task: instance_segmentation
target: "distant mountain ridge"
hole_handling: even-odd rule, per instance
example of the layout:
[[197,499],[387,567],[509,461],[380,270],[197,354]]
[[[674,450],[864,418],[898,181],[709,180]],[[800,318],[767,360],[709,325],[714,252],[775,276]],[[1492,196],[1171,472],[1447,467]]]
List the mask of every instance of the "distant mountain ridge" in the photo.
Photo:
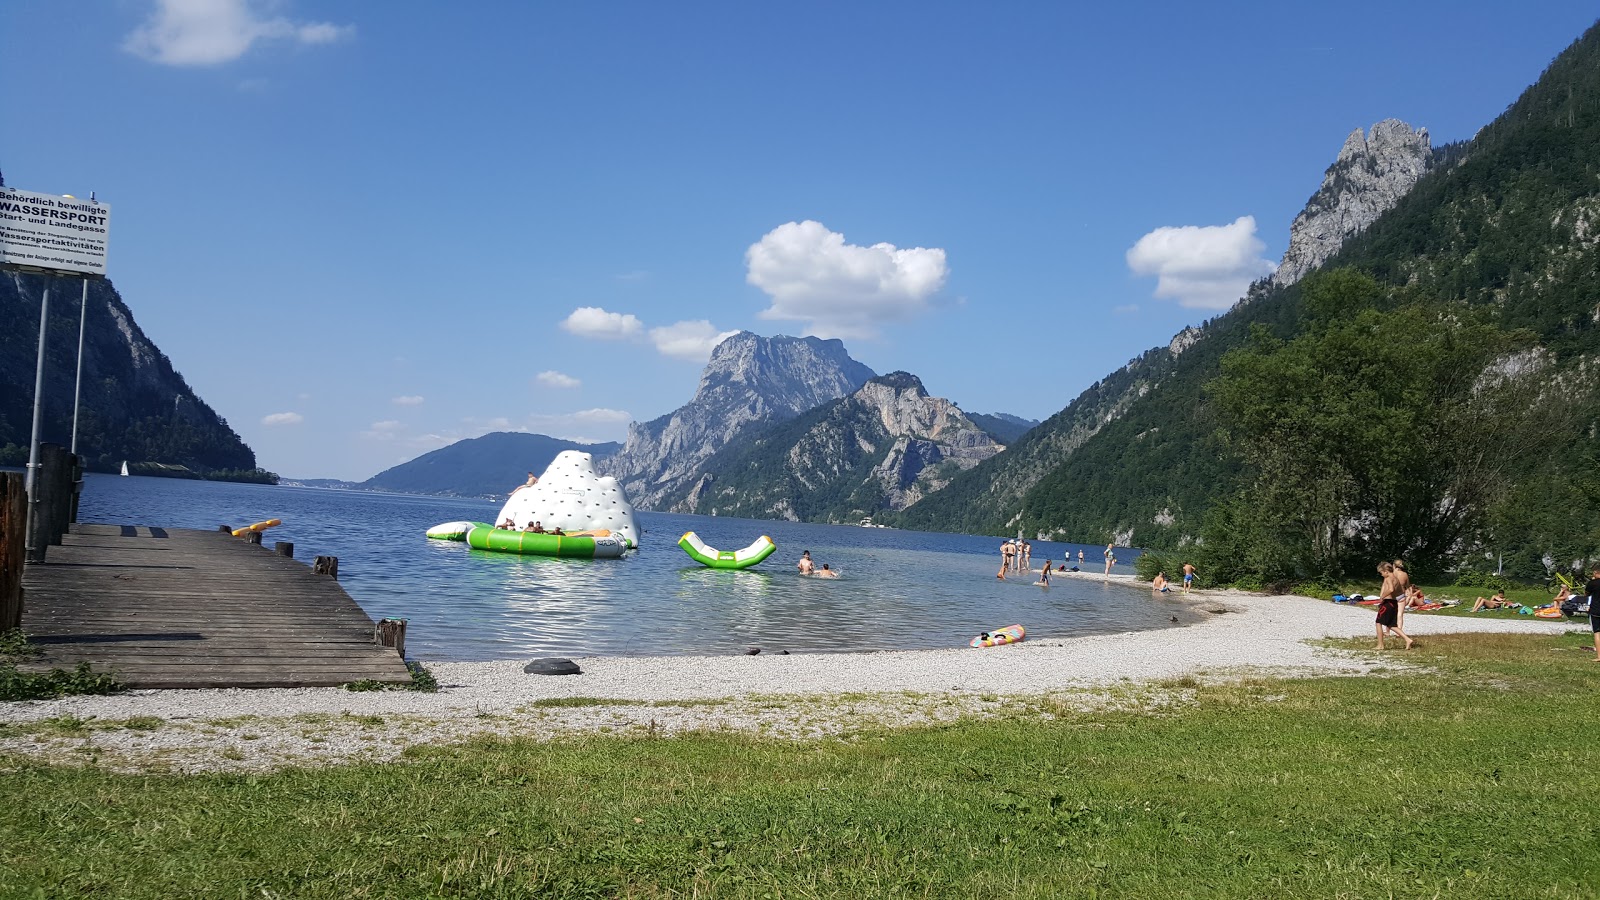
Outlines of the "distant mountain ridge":
[[614,454],[621,448],[618,443],[583,444],[538,434],[511,432],[495,432],[476,438],[462,440],[381,472],[366,481],[352,486],[357,489],[423,494],[443,494],[468,497],[503,496],[526,481],[527,472],[542,473],[558,453],[568,449],[591,453],[598,460]]
[[897,510],[939,489],[956,474],[1005,449],[949,400],[930,397],[917,377],[902,371],[872,378],[851,395],[829,402],[787,421],[747,432],[701,463],[698,478],[663,498],[663,507],[679,512],[850,524],[888,510]]
[[763,337],[744,330],[716,345],[693,398],[678,410],[645,423],[631,423],[623,450],[598,465],[601,473],[616,476],[636,509],[663,509],[666,498],[679,494],[700,475],[699,464],[751,429],[787,420],[857,390],[876,373],[850,357],[838,339],[787,336]]

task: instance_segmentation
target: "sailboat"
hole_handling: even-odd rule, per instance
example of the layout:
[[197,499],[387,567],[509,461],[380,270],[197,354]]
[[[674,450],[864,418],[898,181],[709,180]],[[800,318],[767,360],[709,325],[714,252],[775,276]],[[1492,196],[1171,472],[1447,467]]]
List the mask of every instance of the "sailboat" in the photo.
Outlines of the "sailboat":
[[123,461],[121,468],[121,475],[125,477],[130,475],[127,461]]

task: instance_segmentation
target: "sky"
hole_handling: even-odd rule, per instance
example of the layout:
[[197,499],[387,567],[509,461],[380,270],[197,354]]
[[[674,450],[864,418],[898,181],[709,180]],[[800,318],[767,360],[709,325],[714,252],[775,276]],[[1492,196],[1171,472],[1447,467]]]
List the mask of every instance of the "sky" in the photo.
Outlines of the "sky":
[[97,197],[111,206],[107,272],[145,333],[256,452],[260,466],[287,477],[362,480],[430,450],[492,431],[528,431],[581,441],[623,440],[629,421],[649,421],[689,401],[714,343],[732,331],[834,337],[879,374],[904,369],[966,410],[1044,419],[1138,354],[1223,311],[1282,257],[1289,227],[1351,131],[1393,117],[1428,129],[1435,145],[1467,138],[1505,109],[1598,15],[1592,0],[1290,3],[566,3],[303,0],[90,0],[0,7],[0,168],[10,188]]

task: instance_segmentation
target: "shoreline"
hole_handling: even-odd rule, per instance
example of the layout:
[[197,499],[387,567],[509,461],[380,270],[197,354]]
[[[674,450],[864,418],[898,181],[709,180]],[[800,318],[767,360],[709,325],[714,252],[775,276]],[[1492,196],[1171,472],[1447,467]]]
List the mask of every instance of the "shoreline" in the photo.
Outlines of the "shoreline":
[[[582,675],[524,675],[524,660],[426,663],[441,687],[435,694],[406,691],[352,692],[342,688],[149,690],[104,697],[81,696],[0,704],[0,752],[38,761],[92,763],[117,771],[269,771],[285,767],[395,758],[409,746],[458,742],[482,735],[545,738],[584,733],[665,734],[711,729],[799,739],[845,734],[864,727],[905,727],[947,722],[974,715],[1044,714],[1063,705],[1086,709],[1171,702],[1172,681],[1365,674],[1405,664],[1404,650],[1369,656],[1312,645],[1312,640],[1373,636],[1373,611],[1304,597],[1196,590],[1188,596],[1207,616],[1199,623],[1147,631],[1028,641],[1000,647],[841,653],[575,658]],[[1413,615],[1404,624],[1423,645],[1432,634],[1488,631],[1559,634],[1573,627],[1564,622]]]

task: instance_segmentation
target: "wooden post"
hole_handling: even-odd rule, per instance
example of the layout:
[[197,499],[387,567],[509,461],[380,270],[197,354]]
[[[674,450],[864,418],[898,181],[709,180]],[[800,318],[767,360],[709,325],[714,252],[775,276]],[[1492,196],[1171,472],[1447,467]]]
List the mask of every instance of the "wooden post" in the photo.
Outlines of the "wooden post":
[[25,477],[22,473],[0,473],[0,633],[20,627],[23,604],[22,578],[25,555],[24,532],[27,512],[26,505]]
[[407,619],[384,618],[377,622],[375,628],[375,642],[381,646],[395,649],[399,656],[404,659],[405,638],[407,623]]
[[58,513],[59,501],[57,494],[59,486],[58,468],[61,463],[60,458],[66,451],[59,445],[48,443],[40,443],[39,469],[35,470],[32,487],[34,495],[29,498],[34,510],[31,532],[27,537],[29,551],[27,557],[28,563],[44,563],[48,546],[53,543],[59,543],[59,535],[55,528],[55,520]]
[[248,543],[255,545],[262,545],[263,536],[261,531],[252,530],[245,533],[244,537]]
[[79,507],[83,485],[83,475],[84,471],[82,455],[75,455],[73,459],[70,513],[68,524],[76,524],[78,520]]
[[313,566],[313,574],[328,575],[337,580],[338,576],[338,558],[334,556],[316,556]]
[[293,558],[294,552],[294,544],[291,542],[280,542],[275,542],[274,549],[278,554],[289,558]]
[[232,526],[226,525],[218,525],[218,531],[226,533],[231,534],[234,529]]

